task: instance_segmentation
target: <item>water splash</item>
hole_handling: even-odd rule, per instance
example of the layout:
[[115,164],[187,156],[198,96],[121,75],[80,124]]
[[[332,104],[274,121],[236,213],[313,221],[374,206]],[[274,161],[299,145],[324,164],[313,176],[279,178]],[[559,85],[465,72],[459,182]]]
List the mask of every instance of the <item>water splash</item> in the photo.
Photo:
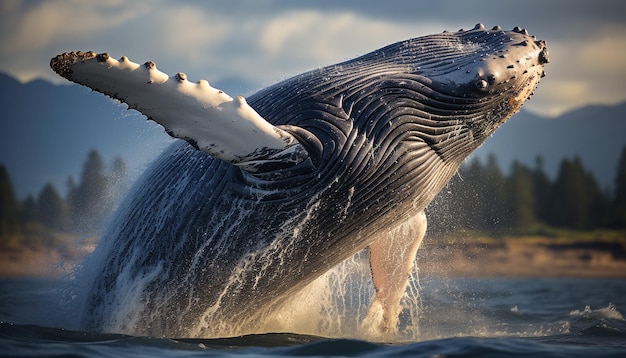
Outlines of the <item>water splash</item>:
[[614,304],[610,303],[607,307],[597,309],[593,309],[588,305],[582,310],[575,310],[571,311],[569,315],[573,317],[579,317],[583,319],[590,320],[612,319],[617,320],[624,321],[624,317]]
[[266,313],[261,324],[257,327],[260,332],[288,332],[335,338],[350,338],[392,342],[417,340],[419,335],[419,317],[420,305],[418,272],[415,268],[411,273],[409,284],[401,303],[403,309],[400,314],[400,320],[397,331],[385,336],[375,336],[361,324],[367,315],[374,292],[368,260],[367,250],[363,250],[326,273],[278,306]]

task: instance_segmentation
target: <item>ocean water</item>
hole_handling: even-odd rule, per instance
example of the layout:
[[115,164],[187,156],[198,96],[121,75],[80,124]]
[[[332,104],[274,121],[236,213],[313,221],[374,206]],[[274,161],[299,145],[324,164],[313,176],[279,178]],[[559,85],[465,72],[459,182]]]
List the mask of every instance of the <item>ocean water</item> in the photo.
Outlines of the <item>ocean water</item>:
[[374,357],[380,356],[419,357],[491,357],[516,355],[550,357],[626,357],[626,279],[514,278],[421,278],[419,285],[419,328],[410,340],[395,340],[391,342],[370,342],[360,339],[341,337],[326,337],[288,333],[271,333],[219,339],[161,338],[75,331],[61,327],[50,317],[55,317],[54,306],[55,293],[59,283],[56,279],[0,279],[0,356],[55,357],[59,356],[90,357],[277,357],[322,356]]

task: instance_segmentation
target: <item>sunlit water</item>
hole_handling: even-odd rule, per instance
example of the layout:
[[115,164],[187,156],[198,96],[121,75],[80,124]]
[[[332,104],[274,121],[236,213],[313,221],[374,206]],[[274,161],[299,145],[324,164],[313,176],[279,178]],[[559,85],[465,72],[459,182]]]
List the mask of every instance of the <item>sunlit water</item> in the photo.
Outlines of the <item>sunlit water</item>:
[[[361,337],[350,337],[358,328],[359,320],[366,313],[371,291],[363,287],[358,272],[347,276],[343,273],[326,279],[316,290],[326,290],[334,280],[347,280],[347,284],[338,285],[344,292],[312,294],[316,289],[292,302],[296,314],[283,316],[302,332],[334,332],[337,336],[282,333],[256,335],[223,339],[190,339],[183,337],[171,339],[84,332],[64,329],[55,310],[59,281],[46,279],[2,279],[0,283],[0,355],[43,356],[73,355],[80,356],[229,356],[313,356],[330,355],[353,356],[486,356],[509,356],[513,354],[540,356],[624,356],[626,352],[626,325],[624,310],[626,306],[626,279],[513,279],[475,278],[451,279],[422,277],[419,284],[414,280],[411,290],[420,290],[404,303],[411,306],[402,313],[400,332],[388,342],[370,344]],[[319,313],[320,306],[328,312]],[[306,316],[307,310],[316,314]]]

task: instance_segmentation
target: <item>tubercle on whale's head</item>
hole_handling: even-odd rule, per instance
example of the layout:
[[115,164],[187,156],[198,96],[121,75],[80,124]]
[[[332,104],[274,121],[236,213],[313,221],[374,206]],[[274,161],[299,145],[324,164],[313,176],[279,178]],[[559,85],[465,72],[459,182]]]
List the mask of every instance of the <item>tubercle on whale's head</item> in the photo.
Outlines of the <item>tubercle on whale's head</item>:
[[546,42],[528,34],[528,30],[517,27],[507,32],[497,26],[487,31],[482,24],[478,24],[472,30],[455,32],[454,35],[458,42],[449,44],[460,51],[467,51],[466,60],[452,65],[452,71],[439,71],[435,68],[427,75],[432,81],[433,88],[443,93],[464,98],[476,98],[485,109],[490,106],[488,122],[481,125],[486,129],[484,136],[488,136],[503,122],[516,112],[533,92],[541,78],[545,76],[544,65],[550,61]]
[[417,72],[433,80],[433,86],[442,92],[461,97],[487,97],[491,95],[500,95],[508,91],[512,91],[530,85],[526,82],[531,78],[540,78],[544,76],[543,66],[550,61],[545,41],[539,40],[528,34],[527,30],[517,27],[510,31],[503,31],[499,26],[487,31],[482,24],[478,24],[474,29],[467,31],[461,30],[450,35],[455,41],[441,41],[436,51],[443,52],[447,50],[455,53],[447,59],[443,59],[437,65],[420,67]]
[[[550,61],[546,42],[528,34],[528,30],[516,27],[508,32],[497,26],[487,30],[482,24],[478,24],[472,29],[438,34],[406,41],[401,55],[395,58],[404,58],[404,63],[412,68],[411,72],[415,75],[422,77],[428,87],[438,93],[437,99],[450,115],[460,117],[469,130],[475,147],[484,141],[500,125],[517,112],[534,91],[541,78],[545,76],[544,65]],[[411,63],[412,57],[416,62]]]

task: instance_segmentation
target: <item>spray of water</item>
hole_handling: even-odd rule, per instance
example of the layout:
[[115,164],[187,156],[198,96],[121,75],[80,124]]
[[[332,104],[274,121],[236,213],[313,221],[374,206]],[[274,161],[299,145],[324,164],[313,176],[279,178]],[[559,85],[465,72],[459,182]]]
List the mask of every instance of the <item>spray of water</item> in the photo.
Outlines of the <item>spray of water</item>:
[[[366,249],[357,253],[291,296],[284,297],[275,304],[263,308],[256,314],[243,318],[236,323],[224,319],[222,314],[224,303],[221,298],[241,289],[243,281],[265,274],[263,267],[254,267],[254,262],[264,262],[268,265],[274,265],[294,244],[302,226],[316,211],[316,205],[312,204],[303,216],[293,215],[293,222],[286,223],[277,235],[286,239],[273,241],[271,245],[256,250],[242,259],[233,272],[219,299],[200,316],[196,325],[187,327],[185,335],[189,337],[219,337],[271,332],[289,332],[329,337],[356,338],[385,341],[415,340],[419,333],[419,301],[417,270],[412,271],[408,288],[402,300],[402,311],[397,331],[383,337],[363,326],[374,292]],[[167,262],[151,267],[144,267],[144,272],[139,275],[129,272],[133,265],[127,261],[120,261],[111,294],[104,295],[108,326],[107,331],[131,334],[142,334],[146,320],[142,315],[146,313],[144,290],[150,290],[152,281],[163,275]],[[101,273],[101,268],[112,257],[119,257],[123,254],[134,260],[143,257],[141,252],[121,252],[111,255],[120,250],[109,240],[102,240],[95,252],[90,255],[70,274],[65,282],[55,325],[73,329],[85,329],[81,322],[89,319],[88,298],[96,288],[92,284]],[[160,293],[151,296],[155,301],[151,302],[150,315],[163,315],[167,308],[168,295],[181,285],[187,285],[194,280],[184,277],[178,282],[168,282],[166,287],[159,287]],[[232,227],[245,224],[247,208],[232,202],[230,217],[235,221]],[[220,247],[221,241],[209,233],[205,244]],[[109,225],[109,230],[116,230],[122,226],[114,218]],[[202,245],[196,254],[199,262],[206,262],[201,257],[206,253]],[[225,224],[223,218],[216,218],[215,228]],[[140,225],[132,237],[143,237]],[[188,274],[201,271],[200,263]],[[186,290],[195,290],[191,285]],[[159,227],[158,222],[151,223]],[[122,203],[121,212],[125,210]]]
[[[412,271],[407,290],[403,296],[400,320],[397,331],[383,336],[375,334],[362,324],[367,314],[374,292],[368,260],[367,251],[363,250],[326,273],[297,293],[289,297],[279,305],[269,308],[260,315],[255,317],[255,323],[247,322],[237,327],[229,327],[230,331],[228,335],[235,335],[266,332],[289,332],[335,338],[352,338],[379,341],[415,341],[419,335],[419,311],[420,305],[418,273],[417,269]],[[219,326],[219,321],[210,323]],[[210,321],[211,317],[204,317]]]

